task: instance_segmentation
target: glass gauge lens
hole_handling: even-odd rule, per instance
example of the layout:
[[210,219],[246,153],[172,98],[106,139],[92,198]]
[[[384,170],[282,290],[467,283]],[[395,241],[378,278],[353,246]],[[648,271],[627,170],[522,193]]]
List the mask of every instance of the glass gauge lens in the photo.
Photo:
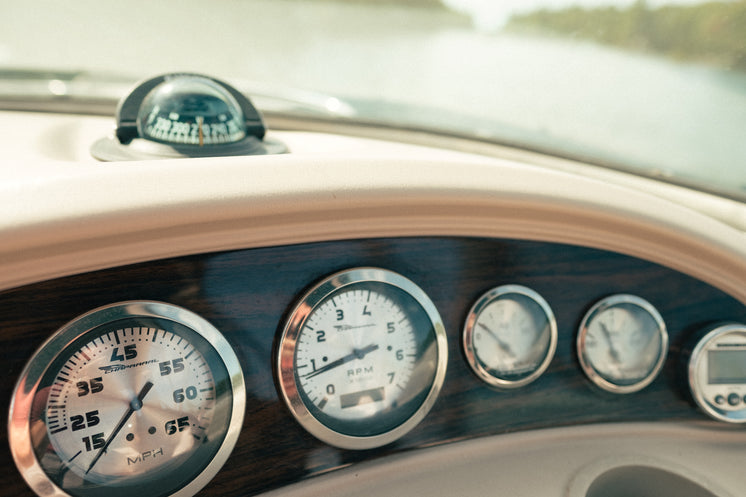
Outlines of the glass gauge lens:
[[629,393],[639,391],[653,381],[662,367],[667,354],[668,340],[665,323],[659,313],[651,304],[639,297],[621,294],[605,298],[594,305],[583,318],[577,340],[577,349],[579,360],[584,372],[597,386],[614,393]]
[[181,75],[166,80],[151,90],[142,102],[137,118],[137,125],[140,136],[156,141],[171,144],[205,146],[238,142],[247,136],[244,116],[240,106],[236,100],[226,89],[209,78],[193,75]]
[[505,388],[513,388],[528,384],[536,379],[546,370],[555,352],[557,340],[557,330],[555,318],[550,307],[542,297],[531,289],[517,285],[505,285],[493,289],[487,292],[478,299],[468,314],[463,333],[463,346],[468,363],[479,378],[493,386]]
[[31,360],[17,388],[11,408],[11,440],[17,465],[30,485],[41,495],[52,495],[54,486],[73,496],[173,495],[191,495],[204,486],[223,464],[234,445],[242,422],[245,402],[241,369],[233,351],[219,332],[203,319],[181,308],[157,302],[128,302],[98,309],[75,320],[59,331]]
[[702,410],[714,419],[731,423],[746,423],[746,325],[731,323],[715,327],[707,331],[692,350],[688,366],[688,378],[693,398]]
[[407,433],[424,417],[434,403],[444,378],[447,360],[447,347],[443,325],[435,307],[423,291],[403,276],[382,269],[362,268],[345,271],[331,276],[315,286],[301,299],[286,325],[281,339],[277,364],[282,394],[294,416],[309,432],[321,440],[341,448],[362,449],[384,445]]

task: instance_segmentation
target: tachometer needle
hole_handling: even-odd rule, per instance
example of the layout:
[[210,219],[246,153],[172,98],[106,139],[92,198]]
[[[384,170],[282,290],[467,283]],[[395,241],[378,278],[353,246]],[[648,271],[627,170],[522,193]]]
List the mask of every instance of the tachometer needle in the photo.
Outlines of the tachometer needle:
[[340,366],[355,359],[363,359],[367,354],[376,350],[380,347],[376,344],[372,344],[362,349],[354,349],[353,352],[322,367],[303,376],[306,379],[314,377],[320,374]]
[[132,400],[128,409],[122,417],[112,433],[106,441],[105,445],[98,452],[86,471],[86,475],[90,471],[106,451],[113,440],[134,412],[142,408],[143,400],[153,386],[153,382],[147,381],[135,399]]
[[354,325],[336,325],[334,326],[337,331],[349,331],[355,329],[365,328],[372,327],[376,326],[374,322],[370,324],[353,326]]

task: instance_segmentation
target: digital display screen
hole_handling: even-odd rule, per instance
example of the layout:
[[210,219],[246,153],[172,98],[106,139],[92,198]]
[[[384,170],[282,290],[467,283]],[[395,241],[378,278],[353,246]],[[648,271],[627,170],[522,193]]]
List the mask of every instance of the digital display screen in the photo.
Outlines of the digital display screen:
[[746,383],[746,350],[712,350],[708,352],[708,382],[711,384],[731,384]]
[[340,398],[341,408],[344,409],[368,403],[381,401],[385,400],[385,389],[382,387],[341,395]]

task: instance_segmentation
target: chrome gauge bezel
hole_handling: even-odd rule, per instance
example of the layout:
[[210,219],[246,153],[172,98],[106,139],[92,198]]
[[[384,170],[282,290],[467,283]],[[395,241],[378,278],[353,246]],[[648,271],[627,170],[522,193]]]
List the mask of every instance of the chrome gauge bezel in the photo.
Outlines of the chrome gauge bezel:
[[[14,390],[9,410],[8,432],[12,456],[21,474],[28,484],[40,497],[73,495],[58,486],[47,474],[35,455],[36,449],[31,432],[32,428],[33,404],[42,380],[50,371],[55,362],[69,354],[70,347],[80,343],[80,339],[110,323],[130,319],[154,319],[171,322],[189,329],[206,340],[223,363],[230,383],[226,394],[232,396],[229,422],[221,443],[209,463],[191,480],[164,494],[173,497],[189,497],[195,494],[211,480],[226,462],[237,441],[244,418],[246,398],[242,369],[233,349],[220,332],[210,323],[195,313],[171,304],[153,301],[126,301],[97,308],[72,320],[57,331],[37,350],[25,367]],[[111,487],[101,485],[93,493],[87,491],[88,495],[105,496]]]
[[[668,334],[664,320],[656,308],[649,302],[638,296],[629,294],[617,294],[602,299],[591,307],[584,317],[579,327],[576,344],[576,349],[579,362],[584,373],[595,385],[606,391],[617,394],[626,394],[640,391],[654,381],[663,367],[668,353]],[[656,323],[656,332],[660,347],[658,356],[647,374],[638,381],[630,384],[616,383],[605,378],[599,373],[588,354],[586,346],[586,339],[589,325],[596,317],[610,309],[622,305],[631,305],[637,307],[647,314]]]
[[[556,319],[550,306],[542,296],[530,288],[520,285],[511,284],[499,286],[484,293],[474,304],[470,310],[465,321],[462,336],[462,345],[467,362],[472,370],[479,378],[490,386],[502,389],[513,389],[527,385],[539,378],[546,370],[553,359],[556,349],[558,336]],[[474,343],[475,328],[481,314],[490,304],[511,295],[520,295],[527,298],[538,306],[544,315],[549,331],[549,340],[542,359],[534,370],[526,376],[516,379],[512,379],[506,376],[502,377],[486,368],[479,358]]]
[[[736,334],[741,335],[737,347],[727,343],[728,348],[736,348],[743,353],[746,353],[746,324],[728,323],[714,327],[703,335],[692,350],[687,367],[689,385],[693,398],[698,406],[708,415],[716,420],[736,424],[746,423],[746,383],[721,384],[721,392],[725,394],[722,407],[709,400],[706,391],[709,385],[705,385],[702,380],[705,372],[700,369],[705,367],[709,359],[707,353],[717,346],[719,342],[729,335]],[[731,395],[738,395],[738,405],[729,405],[728,396]]]
[[[379,447],[395,441],[413,429],[427,414],[435,403],[445,378],[448,356],[448,348],[445,330],[442,320],[435,306],[426,293],[413,282],[398,273],[380,268],[361,267],[346,270],[330,275],[315,285],[302,296],[290,314],[282,332],[276,354],[276,371],[281,396],[296,420],[314,437],[330,445],[345,449],[359,450]],[[348,286],[370,283],[388,285],[402,291],[415,301],[426,315],[434,333],[433,342],[437,348],[433,376],[424,399],[417,410],[395,427],[383,433],[365,436],[349,435],[336,430],[320,421],[305,404],[299,388],[295,359],[298,340],[306,322],[315,310],[329,298]]]

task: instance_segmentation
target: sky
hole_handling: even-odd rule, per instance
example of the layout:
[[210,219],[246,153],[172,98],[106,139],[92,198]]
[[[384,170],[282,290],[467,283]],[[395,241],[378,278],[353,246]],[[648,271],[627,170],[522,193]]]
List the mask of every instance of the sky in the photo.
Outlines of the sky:
[[[527,12],[541,8],[557,9],[577,5],[589,7],[614,5],[619,6],[627,6],[635,2],[635,0],[442,0],[446,4],[456,10],[464,12],[471,16],[478,28],[485,30],[494,30],[503,26],[511,14]],[[704,0],[647,0],[648,5],[655,7],[666,4],[691,4],[702,3]]]

